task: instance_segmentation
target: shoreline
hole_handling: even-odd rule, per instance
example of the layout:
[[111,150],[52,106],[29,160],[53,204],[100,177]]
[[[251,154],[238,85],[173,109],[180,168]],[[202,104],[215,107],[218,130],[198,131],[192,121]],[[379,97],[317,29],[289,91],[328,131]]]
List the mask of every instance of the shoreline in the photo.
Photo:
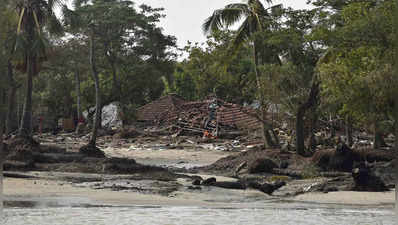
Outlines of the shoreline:
[[294,197],[285,197],[279,198],[267,195],[258,191],[250,189],[244,190],[227,190],[216,188],[209,189],[202,192],[192,192],[184,190],[179,190],[168,196],[163,196],[155,194],[145,194],[137,192],[127,191],[115,191],[107,189],[96,190],[88,187],[77,187],[70,183],[64,181],[39,179],[4,178],[4,199],[7,201],[36,201],[42,204],[58,202],[60,204],[81,205],[101,205],[105,204],[121,206],[158,206],[162,207],[169,206],[202,207],[238,207],[236,208],[264,205],[265,207],[267,203],[278,202],[299,203],[325,205],[335,205],[343,207],[373,207],[394,208],[395,200],[395,190],[384,192],[362,192],[342,191],[327,193],[319,193],[315,192],[302,194]]
[[[17,176],[4,177],[4,198],[9,201],[35,201],[48,204],[94,205],[99,204],[161,206],[223,207],[266,207],[267,203],[285,203],[339,205],[346,207],[386,207],[391,208],[395,203],[395,190],[384,192],[364,192],[344,191],[346,183],[351,181],[350,174],[343,176],[341,180],[333,178],[319,177],[304,179],[296,179],[286,176],[259,172],[255,175],[247,173],[248,168],[243,169],[242,176],[234,175],[227,173],[216,173],[220,170],[190,170],[189,168],[196,165],[213,165],[221,159],[229,157],[229,161],[217,164],[217,169],[231,171],[259,157],[276,157],[271,154],[279,154],[286,157],[286,162],[293,167],[293,172],[299,162],[303,159],[289,152],[245,150],[235,151],[218,150],[217,146],[227,145],[230,141],[226,140],[211,144],[195,144],[174,145],[168,140],[159,138],[155,140],[138,139],[133,142],[125,140],[106,141],[111,137],[101,137],[100,141],[105,146],[104,151],[107,157],[121,157],[117,160],[103,161],[93,161],[89,159],[80,162],[81,156],[76,153],[76,146],[64,149],[48,148],[48,152],[60,152],[58,153],[43,153],[45,163],[42,168],[37,167],[40,171],[18,172],[6,171]],[[200,180],[215,177],[218,182],[237,182],[236,178],[258,181],[260,183],[269,178],[284,178],[289,183],[270,195],[264,193],[271,193],[258,188],[253,189],[245,183],[244,188],[231,189],[204,185],[193,185],[197,175]],[[71,143],[79,143],[80,139],[64,135],[63,140],[58,142],[56,137],[49,136],[44,143],[49,143],[50,137],[54,138],[53,145],[67,146]],[[339,191],[335,192],[323,193],[323,185],[330,185],[331,189],[337,186]],[[107,173],[103,170],[116,165],[121,169],[113,173]],[[161,166],[162,170],[144,170],[146,165]],[[190,140],[186,137],[180,137],[181,140]],[[138,165],[138,169],[130,166]]]

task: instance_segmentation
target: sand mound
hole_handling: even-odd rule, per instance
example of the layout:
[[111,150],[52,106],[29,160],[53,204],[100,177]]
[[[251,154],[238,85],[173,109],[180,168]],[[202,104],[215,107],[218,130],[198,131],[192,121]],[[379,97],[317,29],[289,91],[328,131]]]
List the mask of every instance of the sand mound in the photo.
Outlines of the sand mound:
[[88,145],[83,146],[79,149],[79,153],[80,153],[86,156],[90,157],[99,158],[103,158],[105,157],[105,153],[101,150],[95,146],[90,144]]
[[323,170],[331,170],[340,171],[351,172],[354,162],[360,162],[364,161],[371,162],[389,162],[395,158],[394,152],[384,150],[362,149],[351,149],[344,145],[340,145],[333,149],[329,149],[317,151],[312,158],[312,162],[317,166]]
[[34,154],[40,152],[40,144],[32,138],[27,138],[17,137],[8,141],[7,149],[8,153],[7,157],[5,158],[8,160],[12,160],[25,162],[29,162],[34,161]]
[[[276,168],[287,167],[295,169],[300,166],[304,166],[308,160],[294,153],[282,151],[278,149],[254,149],[250,150],[225,157],[208,166],[203,167],[198,169],[206,172],[210,172],[218,174],[229,175],[235,175],[235,170],[244,165],[248,172],[271,171],[271,168]],[[263,161],[262,162],[262,170],[260,167],[256,168],[256,165],[260,166],[259,162]]]
[[265,173],[270,173],[274,170],[273,169],[278,167],[277,164],[270,159],[266,158],[260,158],[256,160],[250,165],[249,166],[249,173],[262,173],[267,172]]

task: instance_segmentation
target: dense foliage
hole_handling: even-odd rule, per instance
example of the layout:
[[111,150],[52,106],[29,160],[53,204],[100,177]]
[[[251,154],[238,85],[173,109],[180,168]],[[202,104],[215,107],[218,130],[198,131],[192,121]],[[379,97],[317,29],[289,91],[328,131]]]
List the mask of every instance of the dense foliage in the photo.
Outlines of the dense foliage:
[[[142,5],[135,5],[133,1],[111,0],[75,1],[72,8],[65,5],[57,5],[64,16],[57,18],[54,12],[54,6],[62,1],[46,1],[42,0],[14,1],[1,0],[0,9],[0,94],[4,117],[6,110],[17,117],[13,119],[8,118],[7,132],[12,131],[22,119],[20,133],[25,135],[31,131],[29,114],[33,105],[33,116],[45,115],[55,122],[58,118],[81,117],[80,113],[96,104],[96,90],[100,90],[101,106],[117,100],[122,103],[126,117],[134,118],[134,109],[166,94],[175,93],[188,100],[198,100],[214,94],[227,101],[242,104],[260,103],[259,117],[268,120],[270,109],[289,121],[289,126],[296,134],[294,143],[300,155],[311,148],[314,141],[314,133],[320,121],[342,120],[346,125],[372,131],[375,135],[375,147],[381,147],[383,136],[398,133],[398,78],[396,57],[396,2],[389,0],[339,0],[313,0],[308,2],[314,6],[309,10],[296,10],[273,4],[269,1],[250,0],[228,5],[214,12],[204,23],[203,28],[208,36],[206,44],[190,43],[182,49],[177,49],[175,37],[164,34],[158,23],[163,16],[163,9]],[[272,126],[264,120],[264,137],[268,144],[278,146],[278,140]],[[92,75],[94,71],[98,76],[98,85]],[[182,51],[183,59],[178,60],[178,51]],[[239,25],[237,30],[230,29],[235,25]]]

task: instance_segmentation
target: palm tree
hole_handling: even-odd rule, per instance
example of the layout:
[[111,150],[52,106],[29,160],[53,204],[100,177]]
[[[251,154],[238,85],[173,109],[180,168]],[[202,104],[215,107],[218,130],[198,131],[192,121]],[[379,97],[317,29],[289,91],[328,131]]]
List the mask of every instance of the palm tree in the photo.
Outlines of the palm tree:
[[45,38],[50,34],[58,34],[62,33],[62,26],[54,12],[55,7],[61,4],[61,0],[16,0],[14,3],[19,16],[18,21],[16,46],[15,46],[17,62],[17,68],[21,70],[27,74],[26,87],[26,93],[22,118],[19,131],[19,135],[23,137],[30,137],[32,132],[32,103],[33,77],[39,73],[41,62],[45,61],[47,56],[47,48],[49,41]]
[[[252,52],[254,64],[254,70],[256,78],[257,89],[258,89],[261,107],[261,113],[262,127],[264,143],[268,143],[269,147],[279,143],[273,143],[273,142],[268,131],[272,128],[265,121],[265,102],[262,85],[260,78],[260,72],[258,69],[259,60],[258,59],[258,42],[255,37],[256,34],[268,28],[267,25],[272,19],[268,11],[270,8],[265,8],[260,0],[248,0],[247,3],[240,3],[228,4],[222,9],[215,10],[211,16],[207,18],[202,28],[205,33],[214,33],[224,28],[228,28],[241,21],[243,21],[240,25],[233,41],[232,48],[235,52],[243,43],[250,41],[252,48]],[[272,3],[272,0],[265,0],[266,3]]]
[[[99,157],[104,157],[104,153],[96,147],[96,144],[98,129],[100,125],[101,107],[101,92],[99,78],[99,73],[96,65],[95,54],[95,42],[97,35],[98,19],[98,13],[95,7],[86,3],[90,2],[87,0],[74,0],[73,3],[76,9],[71,10],[66,6],[63,7],[63,13],[65,17],[65,21],[69,27],[71,32],[76,33],[84,34],[88,38],[89,46],[89,60],[91,68],[92,76],[94,81],[95,87],[95,96],[96,102],[95,111],[95,115],[92,128],[92,132],[90,140],[88,144],[80,149],[82,153],[87,155]],[[94,1],[94,3],[99,3],[98,1]]]

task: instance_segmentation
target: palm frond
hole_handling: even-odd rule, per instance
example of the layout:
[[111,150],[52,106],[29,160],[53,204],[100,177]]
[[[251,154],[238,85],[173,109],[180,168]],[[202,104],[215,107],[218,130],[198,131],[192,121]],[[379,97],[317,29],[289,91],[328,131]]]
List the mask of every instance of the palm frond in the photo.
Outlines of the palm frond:
[[47,17],[48,23],[47,28],[50,34],[57,36],[63,35],[64,31],[63,25],[62,24],[58,18],[55,15],[51,15],[48,19]]
[[234,50],[235,50],[239,47],[246,41],[250,38],[252,32],[251,29],[251,17],[247,17],[239,28],[235,37],[233,41]]
[[58,8],[60,8],[64,5],[65,1],[63,0],[47,0],[46,9],[47,7],[47,12],[49,15],[53,15],[55,10]]
[[17,34],[16,37],[15,49],[13,50],[16,52],[22,52],[26,49],[27,45],[27,43],[26,39],[24,35]]
[[224,7],[227,8],[233,8],[242,10],[242,13],[247,16],[251,15],[250,14],[250,10],[248,6],[248,4],[240,3],[232,3],[234,4],[229,4]]
[[48,39],[43,35],[37,35],[34,40],[32,47],[31,52],[33,52],[40,58],[44,58],[48,55],[46,53],[46,49],[48,49],[50,45]]
[[278,16],[282,15],[283,11],[283,4],[276,4],[278,5],[274,5],[269,8],[271,10],[271,14],[274,16]]
[[81,15],[75,12],[76,11],[70,10],[65,4],[62,9],[62,12],[64,16],[63,18],[63,22],[65,26],[66,26],[73,31],[76,30],[78,30],[84,23],[83,19],[79,16]]
[[202,27],[204,33],[213,33],[219,30],[224,27],[229,27],[237,22],[244,16],[244,12],[242,9],[238,8],[223,8],[225,9],[215,10],[213,14],[213,15],[206,19],[205,22]]
[[23,9],[21,10],[18,22],[17,33],[19,34],[21,31],[22,27],[22,23],[25,12],[25,8],[21,8]]

